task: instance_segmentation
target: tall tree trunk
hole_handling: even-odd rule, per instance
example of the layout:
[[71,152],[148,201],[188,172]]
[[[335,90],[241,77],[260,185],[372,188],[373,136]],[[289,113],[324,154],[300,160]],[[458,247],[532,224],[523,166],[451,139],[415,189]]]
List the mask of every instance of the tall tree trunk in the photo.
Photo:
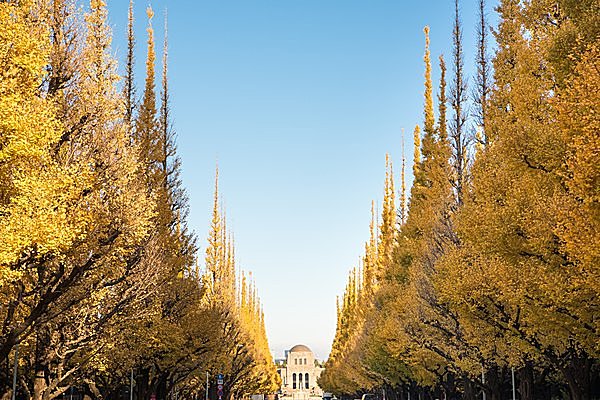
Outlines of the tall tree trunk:
[[485,387],[486,397],[489,400],[503,400],[504,369],[501,369],[497,366],[493,366],[486,371],[485,375],[486,389]]
[[402,385],[403,386],[399,386],[396,391],[396,399],[399,400],[407,400],[406,396],[406,392],[407,392],[406,388]]
[[48,397],[47,393],[49,377],[49,371],[46,353],[50,342],[50,336],[47,328],[42,326],[37,329],[36,334],[36,341],[34,359],[34,367],[33,400],[42,400]]
[[9,384],[11,373],[10,361],[8,356],[2,358],[2,365],[0,368],[0,399],[4,400],[6,398],[10,398],[9,392],[13,389],[11,387]]
[[463,400],[476,400],[476,396],[477,390],[474,384],[470,378],[466,375],[463,375],[462,379],[463,385]]
[[149,387],[149,374],[150,376],[149,369],[146,367],[139,369],[136,376],[136,386],[137,400],[147,400],[150,398]]
[[535,388],[534,371],[533,364],[530,362],[526,362],[525,366],[516,371],[515,377],[518,381],[518,391],[521,400],[535,400],[535,393],[534,386]]
[[157,378],[156,380],[155,389],[156,399],[159,400],[166,400],[167,398],[168,393],[168,389],[166,373],[160,373]]
[[560,369],[569,387],[570,395],[571,400],[587,400],[591,399],[591,372],[592,360],[585,354],[572,354],[575,352],[571,352],[567,364]]
[[420,400],[419,397],[418,389],[417,385],[413,382],[412,381],[409,387],[410,399],[411,400]]
[[443,390],[442,394],[440,395],[440,399],[444,399],[444,394],[447,400],[454,399],[458,399],[460,396],[460,391],[459,391],[457,378],[455,374],[449,372],[446,374],[446,378],[442,384]]

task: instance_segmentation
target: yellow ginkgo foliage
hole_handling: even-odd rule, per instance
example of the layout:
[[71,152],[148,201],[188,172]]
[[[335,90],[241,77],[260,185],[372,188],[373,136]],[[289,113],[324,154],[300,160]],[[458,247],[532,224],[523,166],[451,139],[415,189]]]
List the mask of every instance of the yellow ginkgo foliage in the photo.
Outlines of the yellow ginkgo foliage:
[[0,7],[0,62],[3,66],[0,72],[0,151],[0,213],[2,220],[0,231],[3,239],[0,248],[0,285],[6,284],[6,279],[18,277],[22,271],[13,267],[20,259],[38,254],[59,254],[76,240],[84,227],[69,220],[66,207],[73,195],[70,189],[74,181],[86,179],[76,175],[76,171],[62,165],[53,157],[55,147],[62,134],[63,126],[56,117],[56,109],[52,101],[43,96],[40,88],[43,84],[50,48],[47,41],[48,27],[41,15],[37,21],[32,18],[33,1],[23,1],[18,7],[15,2],[1,2]]

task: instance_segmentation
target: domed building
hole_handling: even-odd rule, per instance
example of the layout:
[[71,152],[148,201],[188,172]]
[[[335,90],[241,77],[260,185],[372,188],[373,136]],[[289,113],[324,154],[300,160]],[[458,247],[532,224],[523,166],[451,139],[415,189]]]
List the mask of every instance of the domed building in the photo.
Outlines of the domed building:
[[290,397],[295,400],[306,400],[312,397],[322,397],[323,393],[322,389],[317,384],[317,380],[323,370],[316,359],[313,352],[305,345],[299,344],[294,346],[289,350],[285,352],[285,360],[279,365],[278,370],[282,380],[282,386],[281,391],[283,397]]

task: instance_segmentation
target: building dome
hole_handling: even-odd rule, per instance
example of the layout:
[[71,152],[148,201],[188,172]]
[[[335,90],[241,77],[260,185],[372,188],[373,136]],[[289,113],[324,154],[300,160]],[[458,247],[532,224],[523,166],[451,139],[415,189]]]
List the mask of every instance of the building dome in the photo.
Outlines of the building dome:
[[290,350],[291,353],[300,352],[312,352],[307,346],[300,344],[293,346]]

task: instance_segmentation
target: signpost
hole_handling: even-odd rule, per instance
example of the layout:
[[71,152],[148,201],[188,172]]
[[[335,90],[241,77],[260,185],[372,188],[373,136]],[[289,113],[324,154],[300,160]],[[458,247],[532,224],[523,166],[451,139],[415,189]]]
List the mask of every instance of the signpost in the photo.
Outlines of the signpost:
[[222,374],[218,374],[217,377],[217,395],[219,400],[222,400],[223,394],[223,376]]

